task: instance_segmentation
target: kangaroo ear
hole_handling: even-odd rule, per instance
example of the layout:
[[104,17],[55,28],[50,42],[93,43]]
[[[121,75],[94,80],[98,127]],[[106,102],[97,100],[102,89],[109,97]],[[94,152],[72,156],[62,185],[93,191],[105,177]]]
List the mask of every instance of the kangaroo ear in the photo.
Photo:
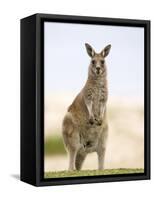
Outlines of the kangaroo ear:
[[89,56],[92,57],[95,55],[95,52],[93,48],[87,43],[85,43],[86,49]]
[[104,58],[105,57],[109,54],[111,47],[110,43],[109,45],[108,45],[102,50],[101,54]]

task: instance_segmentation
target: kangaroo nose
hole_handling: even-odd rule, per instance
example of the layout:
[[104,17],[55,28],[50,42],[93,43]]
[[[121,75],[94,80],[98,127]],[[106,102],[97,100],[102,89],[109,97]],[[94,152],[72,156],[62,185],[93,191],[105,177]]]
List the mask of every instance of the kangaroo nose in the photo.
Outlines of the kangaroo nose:
[[100,69],[99,65],[98,67],[97,65],[96,70],[99,71]]

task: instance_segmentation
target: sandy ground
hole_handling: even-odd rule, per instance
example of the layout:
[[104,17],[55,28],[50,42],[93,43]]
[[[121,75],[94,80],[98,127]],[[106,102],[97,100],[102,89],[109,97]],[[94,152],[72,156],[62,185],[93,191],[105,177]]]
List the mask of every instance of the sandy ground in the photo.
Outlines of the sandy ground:
[[[113,98],[109,99],[108,106],[109,135],[108,139],[106,156],[105,163],[105,168],[144,168],[144,137],[143,108],[143,104],[142,99],[132,98],[124,98]],[[72,101],[75,95],[72,94],[57,94],[48,96],[45,100],[45,138],[53,134],[61,134],[61,126],[62,120],[68,106]],[[45,157],[45,171],[49,171],[66,170],[68,167],[68,159],[67,155],[60,155],[58,156],[51,156]],[[83,169],[97,169],[97,157],[96,152],[88,155],[83,166]]]

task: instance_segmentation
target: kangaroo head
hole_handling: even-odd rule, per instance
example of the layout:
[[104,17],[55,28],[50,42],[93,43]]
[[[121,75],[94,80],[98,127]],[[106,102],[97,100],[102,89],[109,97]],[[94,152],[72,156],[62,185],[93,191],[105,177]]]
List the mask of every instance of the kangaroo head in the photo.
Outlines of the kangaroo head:
[[89,70],[90,74],[94,75],[98,77],[102,75],[106,69],[105,60],[106,56],[109,54],[111,47],[111,45],[107,45],[100,53],[96,53],[94,49],[88,44],[87,43],[85,44],[88,55],[91,57],[91,61],[90,63]]

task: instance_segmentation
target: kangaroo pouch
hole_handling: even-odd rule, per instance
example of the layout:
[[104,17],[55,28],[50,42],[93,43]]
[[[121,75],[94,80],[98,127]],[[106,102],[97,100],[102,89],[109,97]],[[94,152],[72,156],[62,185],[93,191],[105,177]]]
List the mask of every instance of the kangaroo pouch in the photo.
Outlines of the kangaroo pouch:
[[85,152],[87,152],[88,153],[97,151],[98,146],[99,142],[101,136],[103,131],[103,127],[102,126],[90,125],[92,126],[88,126],[83,129],[81,129],[79,134],[80,136],[80,143],[83,148],[84,148]]

